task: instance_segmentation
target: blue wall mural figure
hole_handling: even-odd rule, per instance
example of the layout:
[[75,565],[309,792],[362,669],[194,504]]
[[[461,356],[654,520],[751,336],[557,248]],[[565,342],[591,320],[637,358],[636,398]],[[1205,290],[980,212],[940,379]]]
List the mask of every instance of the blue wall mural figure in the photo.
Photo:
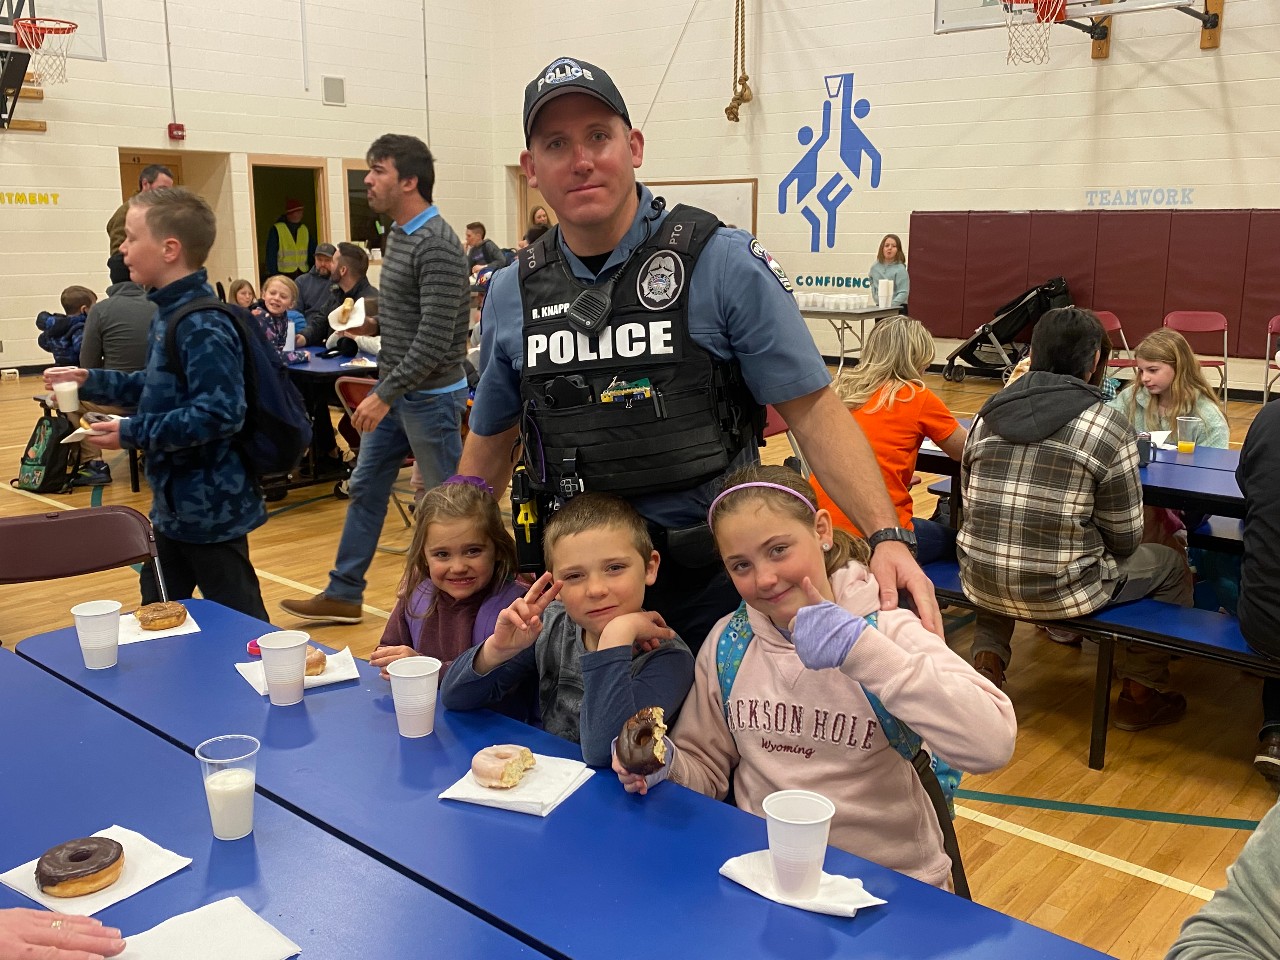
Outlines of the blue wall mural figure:
[[824,241],[828,249],[834,248],[837,234],[836,225],[838,208],[854,191],[841,172],[835,173],[818,189],[820,154],[831,138],[831,116],[833,103],[839,98],[840,106],[838,154],[841,162],[854,179],[862,179],[863,157],[870,159],[869,179],[871,190],[879,187],[882,169],[882,156],[856,121],[868,117],[872,105],[865,98],[854,101],[854,73],[825,76],[827,96],[822,105],[821,134],[815,137],[814,127],[806,125],[797,130],[797,141],[808,149],[779,185],[779,214],[787,213],[791,185],[795,185],[795,205],[810,226],[811,251],[819,253]]

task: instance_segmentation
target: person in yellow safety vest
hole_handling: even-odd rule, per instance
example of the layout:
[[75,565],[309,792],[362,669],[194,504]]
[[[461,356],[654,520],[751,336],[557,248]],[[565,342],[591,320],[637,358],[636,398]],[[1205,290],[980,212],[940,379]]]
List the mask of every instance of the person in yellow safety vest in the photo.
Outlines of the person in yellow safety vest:
[[314,260],[316,241],[310,234],[308,227],[302,221],[305,208],[302,202],[296,199],[288,199],[286,203],[284,213],[272,226],[267,235],[264,278],[276,275],[281,275],[294,279],[308,272]]

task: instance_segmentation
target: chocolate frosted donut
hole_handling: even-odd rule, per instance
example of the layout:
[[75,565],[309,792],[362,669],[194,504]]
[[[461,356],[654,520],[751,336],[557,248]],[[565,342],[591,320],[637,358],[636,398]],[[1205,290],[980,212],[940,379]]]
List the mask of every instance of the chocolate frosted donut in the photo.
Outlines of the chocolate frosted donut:
[[86,837],[67,841],[48,850],[39,858],[36,868],[36,879],[41,891],[52,896],[67,897],[80,896],[107,887],[117,879],[123,866],[123,847],[118,841],[103,837]]
[[663,709],[659,707],[650,707],[641,710],[626,721],[617,739],[616,749],[619,762],[629,772],[647,777],[661,769],[665,761],[666,746],[663,738],[666,732]]

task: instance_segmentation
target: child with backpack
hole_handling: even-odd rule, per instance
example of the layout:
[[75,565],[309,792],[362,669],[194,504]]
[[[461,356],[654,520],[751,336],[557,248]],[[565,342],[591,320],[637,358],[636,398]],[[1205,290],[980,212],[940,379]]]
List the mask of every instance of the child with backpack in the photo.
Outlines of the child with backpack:
[[1017,722],[1009,699],[953,652],[908,609],[879,610],[879,587],[867,568],[868,545],[835,527],[804,478],[783,466],[754,466],[733,473],[707,515],[724,564],[743,601],[735,613],[719,621],[698,654],[693,689],[669,738],[665,768],[647,778],[625,773],[615,757],[614,768],[628,792],[643,792],[666,777],[721,800],[732,790],[738,807],[761,816],[764,797],[781,789],[811,789],[826,795],[836,806],[829,843],[938,887],[947,887],[953,866],[944,839],[945,811],[940,817],[926,787],[927,773],[910,769],[919,754],[919,737],[951,766],[972,772],[988,772],[1008,763],[1014,748]]
[[[150,517],[170,599],[189,599],[198,586],[203,597],[265,621],[267,617],[249,551],[247,533],[267,520],[262,495],[242,453],[240,435],[246,421],[245,340],[234,319],[213,306],[184,313],[187,304],[217,300],[203,265],[216,236],[216,216],[204,200],[183,188],[153,189],[131,198],[126,216],[126,239],[120,248],[133,280],[151,289],[148,298],[158,307],[146,369],[136,372],[76,369],[45,371],[45,383],[77,382],[83,399],[136,409],[129,418],[95,425],[89,440],[100,449],[136,448],[145,451],[144,468],[153,496]],[[160,599],[153,575],[145,569],[140,580],[144,603]]]
[[69,366],[78,366],[85,325],[89,311],[98,300],[94,292],[83,286],[73,285],[63,290],[60,298],[63,314],[42,311],[36,318],[36,326],[41,331],[38,341],[39,346],[54,355],[56,365]]

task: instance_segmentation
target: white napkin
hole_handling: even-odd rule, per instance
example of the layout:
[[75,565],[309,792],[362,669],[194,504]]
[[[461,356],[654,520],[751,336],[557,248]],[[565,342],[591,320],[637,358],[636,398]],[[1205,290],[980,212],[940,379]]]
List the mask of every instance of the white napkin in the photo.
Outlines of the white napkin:
[[[82,427],[78,427],[59,442],[62,444],[69,444],[77,442],[90,435],[93,431]],[[122,420],[128,418],[118,415],[109,415],[112,420]]]
[[165,637],[169,637],[199,632],[200,629],[189,610],[187,617],[179,626],[163,630],[143,630],[139,624],[134,614],[125,614],[121,616],[119,641],[120,645],[130,644]]
[[358,356],[339,365],[342,367],[371,368],[378,366],[376,362],[366,357]]
[[854,917],[859,908],[884,904],[888,902],[867,893],[859,879],[823,873],[817,895],[811,900],[797,900],[786,897],[777,891],[768,849],[729,859],[721,866],[720,874],[775,902],[813,912],[840,917]]
[[230,897],[169,919],[145,932],[128,937],[121,960],[170,960],[179,956],[185,960],[285,960],[301,953],[301,948],[252,911],[237,897]]
[[[359,673],[349,647],[337,653],[328,655],[324,672],[318,675],[304,677],[304,689],[326,685],[348,680],[359,680]],[[235,668],[260,695],[268,695],[263,663],[259,660],[251,663],[235,663]]]
[[366,316],[364,297],[355,301],[348,319],[344,323],[342,319],[342,306],[340,305],[328,314],[328,319],[331,327],[335,332],[339,332],[363,325]]
[[115,825],[93,835],[114,839],[123,846],[125,862],[118,881],[98,892],[74,898],[51,897],[41,892],[36,882],[35,871],[38,858],[0,875],[0,882],[55,912],[74,915],[90,916],[139,892],[190,864],[192,860],[161,847],[140,834]]
[[1151,438],[1153,445],[1161,449],[1168,450],[1176,450],[1177,446],[1176,441],[1172,442],[1169,441],[1172,431],[1155,431],[1151,432]]
[[479,784],[469,769],[462,778],[439,795],[440,799],[451,799],[544,817],[549,814],[592,776],[593,771],[580,761],[535,754],[536,765],[526,772],[520,783],[509,789],[488,788]]

